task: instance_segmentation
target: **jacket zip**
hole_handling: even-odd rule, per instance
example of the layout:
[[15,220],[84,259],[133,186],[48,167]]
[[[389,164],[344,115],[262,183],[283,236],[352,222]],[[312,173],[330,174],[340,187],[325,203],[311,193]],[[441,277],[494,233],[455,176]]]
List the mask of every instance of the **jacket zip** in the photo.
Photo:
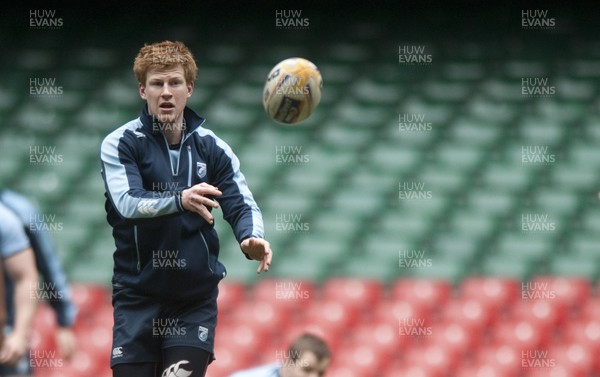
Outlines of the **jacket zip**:
[[202,232],[200,230],[199,233],[201,236],[206,249],[207,255],[207,266],[211,273],[215,273],[214,272],[210,266],[210,257],[209,259],[210,254],[208,246],[205,238]]
[[192,159],[191,146],[189,145],[187,145],[188,157],[188,167],[189,165],[188,172],[188,183],[187,181],[188,187],[190,187],[192,186]]
[[141,264],[139,248],[138,239],[138,229],[136,224],[134,227],[134,238],[136,250],[137,260],[137,272],[139,273],[141,270]]

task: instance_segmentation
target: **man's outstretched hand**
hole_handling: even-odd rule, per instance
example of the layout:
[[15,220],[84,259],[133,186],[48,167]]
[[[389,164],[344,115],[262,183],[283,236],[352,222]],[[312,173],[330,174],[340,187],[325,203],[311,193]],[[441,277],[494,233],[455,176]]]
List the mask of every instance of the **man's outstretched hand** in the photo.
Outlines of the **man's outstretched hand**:
[[259,273],[262,271],[268,271],[271,263],[272,257],[272,251],[270,247],[270,243],[263,239],[257,238],[249,238],[242,241],[241,246],[242,251],[248,255],[251,259],[255,260],[260,261],[260,263],[256,273]]

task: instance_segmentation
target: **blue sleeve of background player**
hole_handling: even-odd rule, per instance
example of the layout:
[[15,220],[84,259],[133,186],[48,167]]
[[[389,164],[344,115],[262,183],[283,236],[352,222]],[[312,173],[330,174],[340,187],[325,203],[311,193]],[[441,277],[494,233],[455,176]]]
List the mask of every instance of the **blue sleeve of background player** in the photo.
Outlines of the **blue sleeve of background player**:
[[48,234],[44,231],[42,226],[43,218],[40,214],[37,206],[25,197],[16,193],[9,191],[3,191],[0,197],[0,201],[14,213],[15,213],[23,224],[31,246],[34,252],[37,268],[44,281],[43,288],[48,293],[44,296],[49,298],[47,301],[55,312],[59,326],[64,327],[69,327],[73,325],[77,314],[77,309],[72,300],[70,287],[53,244]]

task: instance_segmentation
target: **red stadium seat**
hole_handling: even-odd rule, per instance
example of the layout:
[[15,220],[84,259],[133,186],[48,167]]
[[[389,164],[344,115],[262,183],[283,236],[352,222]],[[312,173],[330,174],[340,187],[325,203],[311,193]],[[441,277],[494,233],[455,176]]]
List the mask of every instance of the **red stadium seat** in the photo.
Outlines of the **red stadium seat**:
[[452,349],[454,352],[463,353],[478,347],[481,340],[479,336],[480,332],[472,331],[470,327],[463,323],[438,323],[432,327],[431,336],[426,339],[427,344],[436,345],[443,347],[446,349]]
[[493,363],[479,363],[479,364],[463,366],[458,368],[456,372],[453,375],[453,377],[520,377],[520,373],[501,369],[497,364]]
[[279,331],[286,326],[290,319],[291,313],[287,305],[282,305],[275,301],[254,300],[246,301],[239,304],[231,315],[229,321],[224,321],[224,323],[233,324],[250,324],[260,331],[269,333]]
[[405,300],[423,304],[428,310],[432,311],[443,306],[451,296],[452,292],[452,287],[450,282],[441,280],[419,279],[402,278],[396,281],[392,287],[392,298],[395,300]]
[[[89,356],[91,361],[94,366],[100,367],[108,365],[111,352],[112,342],[112,328],[101,326],[90,326],[84,329],[81,329],[76,332],[78,348],[78,351]],[[79,363],[78,359],[74,357],[74,363]]]
[[34,318],[31,345],[32,349],[42,349],[46,350],[55,348],[54,337],[57,326],[55,314],[48,304],[42,302],[39,306]]
[[596,294],[599,296],[594,297],[590,297],[588,301],[585,303],[581,309],[581,319],[596,319],[600,318],[600,294]]
[[396,377],[400,376],[405,377],[442,377],[446,376],[446,374],[438,370],[427,365],[406,365],[401,367],[391,368],[384,372],[383,377]]
[[234,309],[245,300],[246,292],[246,285],[240,282],[223,280],[219,285],[219,294],[217,300],[219,312],[219,319],[229,316]]
[[338,365],[334,364],[329,367],[329,368],[327,372],[327,377],[355,377],[357,376],[356,371],[352,366],[344,365]]
[[283,333],[281,337],[281,345],[286,347],[297,337],[305,333],[313,334],[323,338],[331,350],[336,350],[342,347],[344,339],[352,333],[353,329],[349,328],[341,329],[337,327],[328,327],[322,324],[324,323],[302,322],[296,322],[282,331]]
[[258,360],[250,358],[248,354],[240,352],[235,348],[226,347],[226,342],[221,342],[215,345],[215,354],[216,360],[211,363],[208,368],[207,376],[214,377],[226,377],[236,371],[250,368],[259,364]]
[[253,286],[250,298],[257,299],[283,301],[283,302],[291,300],[292,301],[300,299],[314,299],[316,294],[315,284],[311,281],[294,279],[261,279]]
[[71,293],[73,302],[79,308],[78,320],[82,322],[88,321],[90,317],[93,317],[96,311],[100,308],[106,306],[111,306],[111,293],[109,289],[103,285],[89,284],[76,284],[71,285]]
[[561,365],[557,365],[551,368],[539,368],[530,370],[524,373],[524,377],[586,377],[590,376],[586,373],[583,373],[569,366]]
[[427,322],[430,322],[430,314],[429,312],[423,303],[419,302],[400,300],[393,301],[389,300],[380,303],[368,313],[370,321],[377,323],[389,323],[397,326],[401,319],[410,318],[419,318],[423,319]]
[[64,362],[63,366],[57,369],[56,377],[61,376],[98,376],[105,375],[107,368],[110,372],[109,363],[109,353],[105,354],[101,364],[98,361],[98,355],[92,355],[81,350],[77,350],[71,362]]
[[93,326],[94,327],[104,327],[110,329],[112,329],[114,322],[113,310],[112,306],[106,306],[98,309],[93,316],[89,318],[88,324],[83,327]]
[[595,319],[584,319],[570,322],[567,326],[564,332],[564,337],[566,341],[581,344],[595,352],[600,353],[600,318]]
[[338,277],[327,280],[322,287],[322,299],[328,301],[339,301],[348,306],[353,306],[357,308],[372,308],[383,298],[384,288],[381,282],[374,280],[354,278],[346,278]]
[[359,322],[361,316],[359,310],[355,306],[347,305],[339,301],[328,301],[324,299],[322,300],[316,300],[310,303],[305,309],[302,314],[303,320],[313,323],[321,324],[326,327],[329,328],[339,327],[340,329],[351,328]]
[[218,342],[227,342],[226,346],[235,349],[242,353],[247,353],[253,356],[262,349],[269,346],[270,340],[269,335],[249,321],[245,323],[236,323],[226,327],[217,327],[216,343],[223,344]]
[[374,349],[365,345],[358,345],[351,347],[346,347],[335,352],[333,359],[333,363],[349,366],[353,370],[355,376],[375,376],[380,375],[382,370],[386,368],[388,364],[388,360],[384,358]]
[[556,365],[561,365],[568,368],[571,371],[585,375],[589,375],[594,369],[594,363],[598,356],[593,350],[588,348],[582,344],[570,342],[570,343],[555,344],[550,348],[548,350],[548,359],[555,362]]
[[589,280],[583,278],[573,277],[567,277],[541,276],[533,279],[526,287],[529,289],[536,288],[545,291],[556,298],[549,297],[548,300],[552,303],[556,303],[571,309],[575,309],[582,306],[587,300],[591,293],[591,289]]
[[424,367],[434,373],[446,373],[450,370],[454,370],[460,363],[462,358],[460,351],[446,345],[434,344],[428,344],[418,347],[412,347],[406,351],[405,359],[408,363],[408,365],[419,365]]
[[532,320],[544,331],[551,332],[558,326],[562,326],[566,320],[564,311],[561,310],[559,306],[553,305],[549,300],[522,300],[515,303],[510,314],[514,320]]
[[443,322],[458,323],[474,331],[479,331],[496,322],[498,313],[493,306],[488,306],[487,302],[469,298],[459,298],[448,302],[441,310],[440,318]]
[[302,309],[307,303],[315,299],[316,293],[315,286],[313,282],[302,280],[280,279],[264,279],[257,282],[254,286],[250,295],[246,296],[252,300],[271,301],[282,307],[289,309],[292,316],[289,320],[292,322],[296,320],[296,316],[298,309]]
[[495,368],[511,374],[518,374],[522,367],[522,349],[509,345],[504,344],[502,345],[489,345],[477,350],[476,357],[476,364],[484,366],[487,365],[493,365]]
[[522,349],[535,349],[547,346],[547,341],[550,336],[550,334],[543,333],[532,320],[525,320],[524,319],[498,323],[493,330],[493,340],[495,345],[503,344]]
[[359,345],[363,345],[367,346],[385,359],[387,365],[399,357],[400,353],[404,352],[405,348],[401,348],[397,324],[381,323],[367,323],[354,328],[349,339],[349,347],[355,347]]
[[487,306],[491,306],[498,310],[509,306],[514,302],[520,298],[519,294],[520,282],[514,279],[495,277],[485,277],[476,276],[472,277],[468,277],[460,284],[460,294],[462,298],[466,298],[478,300]]

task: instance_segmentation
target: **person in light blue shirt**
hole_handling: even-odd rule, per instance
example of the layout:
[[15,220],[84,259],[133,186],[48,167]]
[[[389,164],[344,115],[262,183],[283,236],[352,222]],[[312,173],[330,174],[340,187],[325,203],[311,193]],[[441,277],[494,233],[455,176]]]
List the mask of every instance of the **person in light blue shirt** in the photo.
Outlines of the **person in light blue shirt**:
[[14,319],[11,330],[5,338],[0,349],[0,375],[25,375],[29,367],[28,363],[22,364],[28,349],[28,343],[37,306],[37,300],[31,298],[37,295],[38,276],[36,267],[34,254],[22,224],[15,214],[5,206],[0,203],[0,254],[6,274],[14,286],[14,294],[11,300],[14,310]]
[[[24,229],[34,253],[37,269],[43,280],[37,285],[41,291],[38,295],[39,299],[45,301],[55,311],[58,327],[54,337],[61,356],[68,361],[76,351],[76,339],[73,328],[77,313],[77,309],[71,298],[71,289],[64,272],[56,249],[46,228],[53,224],[46,224],[39,208],[35,202],[25,196],[13,191],[5,189],[0,191],[0,201],[18,217]],[[6,285],[8,324],[12,323],[13,310],[11,297],[13,292],[12,284],[9,280]]]
[[327,344],[318,336],[311,334],[305,333],[294,340],[287,351],[279,352],[275,355],[277,362],[272,364],[262,366],[234,373],[229,377],[321,377],[325,376],[331,361],[331,352]]

